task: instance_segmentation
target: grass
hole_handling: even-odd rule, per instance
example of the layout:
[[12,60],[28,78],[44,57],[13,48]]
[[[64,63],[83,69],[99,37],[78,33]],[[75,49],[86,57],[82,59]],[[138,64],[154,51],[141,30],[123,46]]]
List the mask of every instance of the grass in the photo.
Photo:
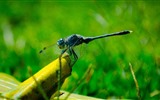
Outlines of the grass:
[[17,1],[0,1],[0,26],[1,24],[0,33],[0,61],[1,59],[0,67],[0,71],[10,74],[17,78],[18,80],[23,81],[29,77],[29,73],[27,71],[27,66],[31,66],[34,73],[41,69],[41,67],[47,64],[56,58],[58,58],[58,54],[56,54],[54,48],[47,50],[45,54],[41,55],[38,53],[43,47],[55,43],[60,37],[66,37],[74,33],[77,33],[86,36],[93,36],[120,31],[128,29],[133,31],[133,33],[129,35],[109,38],[94,41],[89,44],[82,46],[82,49],[76,51],[81,55],[73,68],[72,76],[69,77],[63,87],[64,90],[70,91],[74,87],[84,74],[90,64],[92,64],[94,68],[94,72],[89,81],[81,84],[74,92],[85,95],[102,98],[125,98],[138,99],[134,81],[129,66],[129,62],[132,64],[137,81],[138,81],[142,99],[160,99],[160,94],[149,96],[160,89],[159,82],[160,84],[160,47],[159,34],[160,30],[159,25],[160,10],[159,1],[153,1],[149,0],[145,1],[130,1],[124,0],[120,1],[76,1],[78,2],[70,1],[57,1],[53,2],[49,1],[27,1],[23,2]]

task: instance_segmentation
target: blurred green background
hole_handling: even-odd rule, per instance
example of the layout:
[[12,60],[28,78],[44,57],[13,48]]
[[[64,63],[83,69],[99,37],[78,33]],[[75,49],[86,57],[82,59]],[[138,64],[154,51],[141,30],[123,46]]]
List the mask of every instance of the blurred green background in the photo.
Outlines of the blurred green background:
[[[29,1],[27,0],[22,2],[18,1],[0,1],[0,71],[11,75],[17,78],[18,80],[23,81],[30,76],[26,67],[30,66],[35,73],[50,62],[59,56],[54,48],[48,49],[45,53],[40,55],[39,52],[43,47],[55,43],[60,37],[66,37],[74,33],[80,34],[84,36],[94,36],[125,30],[131,30],[134,32],[128,35],[108,38],[94,41],[89,44],[82,46],[76,51],[80,56],[73,68],[72,75],[67,80],[63,87],[64,90],[70,91],[74,87],[78,87],[74,92],[79,94],[102,98],[126,98],[137,99],[135,84],[128,64],[131,63],[137,79],[140,88],[142,99],[160,99],[160,43],[159,39],[160,33],[160,1],[146,0],[137,1],[125,0],[117,1],[113,0],[105,1],[54,1],[35,1],[33,0]],[[77,83],[82,77],[89,66],[93,67],[93,73],[88,81],[84,81],[80,86],[76,86]]]

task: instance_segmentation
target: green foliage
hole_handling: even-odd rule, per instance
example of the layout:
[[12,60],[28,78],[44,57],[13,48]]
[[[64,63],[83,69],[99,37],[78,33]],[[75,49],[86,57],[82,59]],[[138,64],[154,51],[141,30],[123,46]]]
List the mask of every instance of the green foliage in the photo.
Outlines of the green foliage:
[[69,91],[76,86],[76,82],[82,77],[85,71],[90,64],[93,64],[94,72],[90,80],[90,81],[82,83],[75,92],[81,94],[102,98],[126,98],[137,99],[135,84],[129,68],[129,62],[133,65],[133,69],[135,73],[140,88],[142,99],[160,99],[160,94],[151,95],[154,91],[160,90],[160,43],[159,39],[160,25],[160,10],[159,2],[150,0],[144,1],[132,1],[125,0],[121,1],[57,1],[44,1],[40,2],[36,1],[9,1],[0,1],[0,26],[1,24],[0,33],[0,71],[10,74],[22,81],[29,77],[27,67],[30,66],[34,73],[41,69],[41,68],[59,56],[53,52],[57,52],[52,48],[41,55],[38,52],[45,46],[55,43],[59,38],[68,36],[74,33],[77,33],[86,36],[93,36],[120,31],[128,29],[133,31],[133,33],[128,35],[116,37],[112,37],[105,39],[97,40],[86,45],[82,50],[82,55],[76,63],[73,68],[72,76],[69,77],[68,85],[65,89]]

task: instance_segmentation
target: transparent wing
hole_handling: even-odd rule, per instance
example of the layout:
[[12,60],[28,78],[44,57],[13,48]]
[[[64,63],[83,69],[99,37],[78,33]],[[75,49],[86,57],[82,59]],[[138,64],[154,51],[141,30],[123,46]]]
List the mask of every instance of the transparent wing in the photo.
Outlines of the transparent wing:
[[87,48],[87,44],[81,44],[81,45],[74,47],[74,49],[78,57],[79,58],[83,57],[86,53]]
[[45,65],[58,57],[60,56],[58,55],[60,55],[62,50],[58,48],[58,45],[57,47],[56,43],[53,44],[42,48],[43,49],[39,51],[40,65]]

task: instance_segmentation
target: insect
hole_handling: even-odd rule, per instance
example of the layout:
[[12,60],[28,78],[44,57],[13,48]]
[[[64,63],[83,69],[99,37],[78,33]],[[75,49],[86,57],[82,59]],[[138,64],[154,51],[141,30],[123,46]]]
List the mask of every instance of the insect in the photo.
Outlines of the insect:
[[[57,42],[58,47],[61,49],[62,49],[61,55],[68,50],[69,50],[69,54],[72,55],[73,55],[74,59],[74,60],[72,64],[73,66],[76,61],[77,61],[78,57],[73,48],[76,46],[77,46],[83,43],[87,44],[92,41],[98,39],[112,36],[123,35],[131,33],[133,31],[125,30],[125,31],[117,32],[109,34],[99,35],[101,36],[89,37],[85,37],[81,35],[75,34],[72,35],[64,39],[64,38],[59,39]],[[43,50],[40,51],[40,53],[43,53],[41,52],[47,48],[48,47],[44,47]]]
[[[131,33],[133,31],[126,30],[125,31],[117,32],[109,34],[99,35],[101,36],[89,37],[85,37],[81,35],[75,34],[72,35],[64,39],[64,38],[59,39],[57,42],[57,44],[60,49],[62,49],[61,54],[59,57],[60,61],[59,59],[60,63],[60,69],[61,71],[61,57],[67,50],[69,51],[69,55],[72,56],[72,54],[74,58],[73,62],[71,62],[70,66],[73,66],[77,60],[78,58],[78,57],[73,48],[76,46],[77,46],[83,43],[87,44],[92,41],[98,39],[108,37],[110,36],[123,35]],[[40,51],[41,54],[47,47],[44,47],[43,50]],[[62,73],[60,71],[59,71],[59,73]],[[57,89],[60,90],[60,89],[61,88]],[[60,74],[58,74],[60,75],[62,74]]]

